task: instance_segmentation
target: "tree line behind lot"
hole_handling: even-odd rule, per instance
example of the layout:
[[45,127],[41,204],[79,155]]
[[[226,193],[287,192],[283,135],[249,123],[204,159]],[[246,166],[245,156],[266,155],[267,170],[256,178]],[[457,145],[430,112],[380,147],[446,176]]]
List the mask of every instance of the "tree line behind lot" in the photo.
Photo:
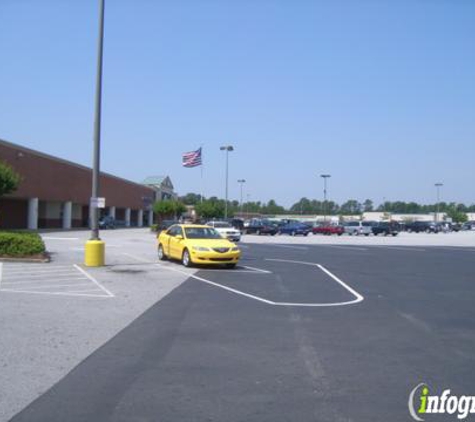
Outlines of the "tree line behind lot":
[[[438,212],[445,213],[456,222],[466,221],[466,212],[475,212],[475,205],[467,206],[463,204],[441,202],[437,204],[423,205],[412,202],[397,201],[393,202],[386,201],[376,208],[370,198],[362,202],[355,199],[350,199],[340,205],[333,201],[321,201],[303,197],[288,209],[277,204],[275,200],[271,200],[266,203],[259,201],[249,201],[241,204],[237,201],[228,201],[228,217],[243,213],[247,215],[253,214],[272,215],[284,214],[319,215],[351,215],[358,216],[365,212],[378,211],[393,214],[424,214]],[[189,193],[176,200],[168,200],[156,202],[153,209],[160,219],[177,218],[186,211],[186,205],[193,205],[198,216],[203,219],[222,218],[225,212],[225,200],[214,197],[201,199],[199,194]]]

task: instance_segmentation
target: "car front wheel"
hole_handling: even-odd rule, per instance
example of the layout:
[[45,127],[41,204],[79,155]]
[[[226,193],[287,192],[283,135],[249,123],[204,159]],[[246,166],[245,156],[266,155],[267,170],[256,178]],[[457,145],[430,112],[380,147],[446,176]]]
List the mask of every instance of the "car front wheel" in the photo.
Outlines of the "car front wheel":
[[167,259],[167,258],[164,252],[162,244],[160,244],[158,248],[158,256],[159,260],[163,260],[162,261]]
[[182,264],[186,267],[191,267],[192,265],[192,263],[190,255],[188,249],[185,249],[182,256]]

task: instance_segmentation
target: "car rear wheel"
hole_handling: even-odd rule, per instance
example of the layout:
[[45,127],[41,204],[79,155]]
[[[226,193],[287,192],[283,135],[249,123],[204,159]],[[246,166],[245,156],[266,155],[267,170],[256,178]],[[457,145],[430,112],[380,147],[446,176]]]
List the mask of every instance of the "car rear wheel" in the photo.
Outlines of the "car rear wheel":
[[167,259],[167,258],[164,252],[162,244],[160,244],[158,248],[158,256],[159,260],[163,260],[162,261]]
[[191,267],[192,265],[192,263],[190,255],[188,249],[186,249],[183,251],[182,260],[182,264],[186,267]]

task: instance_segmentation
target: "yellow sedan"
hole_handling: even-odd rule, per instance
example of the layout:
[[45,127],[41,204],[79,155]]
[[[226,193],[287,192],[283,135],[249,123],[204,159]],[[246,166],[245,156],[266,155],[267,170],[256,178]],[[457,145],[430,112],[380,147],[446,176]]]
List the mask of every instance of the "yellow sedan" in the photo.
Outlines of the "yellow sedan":
[[239,249],[235,244],[224,238],[214,228],[202,225],[182,224],[177,224],[172,226],[167,230],[160,233],[158,237],[158,256],[160,260],[165,260],[168,258],[180,260],[184,266],[189,267],[195,264],[216,265],[224,265],[228,268],[234,268],[239,260],[241,254]]

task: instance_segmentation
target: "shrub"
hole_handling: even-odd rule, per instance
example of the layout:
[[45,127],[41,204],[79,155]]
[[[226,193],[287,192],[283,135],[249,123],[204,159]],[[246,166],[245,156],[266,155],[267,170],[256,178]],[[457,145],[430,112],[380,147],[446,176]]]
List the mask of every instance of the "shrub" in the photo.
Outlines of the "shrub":
[[152,224],[150,227],[151,231],[154,232],[158,232],[159,228],[159,225],[157,224]]
[[45,253],[45,246],[43,241],[37,233],[19,232],[0,232],[0,255],[7,256],[29,256]]

